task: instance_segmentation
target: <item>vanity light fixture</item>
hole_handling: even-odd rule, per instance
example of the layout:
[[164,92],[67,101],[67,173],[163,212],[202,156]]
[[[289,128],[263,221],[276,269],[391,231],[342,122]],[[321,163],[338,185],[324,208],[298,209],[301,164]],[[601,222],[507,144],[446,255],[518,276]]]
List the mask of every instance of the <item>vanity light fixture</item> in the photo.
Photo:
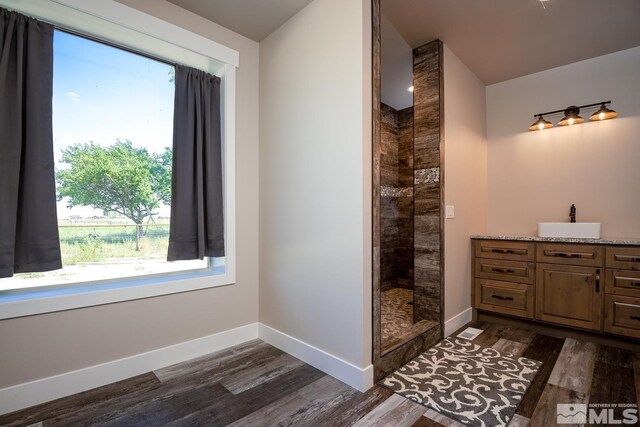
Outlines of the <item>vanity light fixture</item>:
[[579,116],[580,108],[576,106],[571,106],[564,110],[565,117],[564,115],[563,119],[557,124],[560,126],[564,126],[578,124],[583,123],[583,119]]
[[591,115],[589,120],[594,121],[600,121],[615,118],[618,114],[614,110],[607,108],[607,104],[612,104],[610,100],[601,102],[579,106],[570,106],[562,110],[557,110],[533,115],[538,119],[529,127],[530,131],[544,130],[553,127],[552,123],[544,119],[544,115],[552,115],[560,113],[564,113],[564,116],[560,122],[558,122],[558,126],[568,126],[585,122],[579,114],[581,108],[587,109],[599,106],[600,108]]
[[529,130],[533,131],[538,130],[542,130],[547,129],[553,127],[552,123],[544,119],[543,115],[538,115],[535,117],[539,117],[537,121],[532,124],[529,129]]
[[591,115],[589,120],[593,121],[600,120],[604,120],[611,119],[617,117],[617,112],[606,107],[606,103],[602,103],[600,109],[595,112]]

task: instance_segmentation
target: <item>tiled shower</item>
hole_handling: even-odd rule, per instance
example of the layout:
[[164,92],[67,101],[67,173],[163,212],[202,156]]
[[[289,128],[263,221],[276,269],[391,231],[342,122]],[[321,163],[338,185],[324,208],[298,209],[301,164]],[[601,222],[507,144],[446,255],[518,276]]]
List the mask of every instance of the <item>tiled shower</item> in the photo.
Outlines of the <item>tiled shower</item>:
[[442,298],[441,287],[441,159],[440,147],[441,135],[440,75],[441,43],[436,40],[413,50],[413,106],[395,110],[382,100],[380,107],[380,273],[381,335],[382,353],[387,352],[440,323]]

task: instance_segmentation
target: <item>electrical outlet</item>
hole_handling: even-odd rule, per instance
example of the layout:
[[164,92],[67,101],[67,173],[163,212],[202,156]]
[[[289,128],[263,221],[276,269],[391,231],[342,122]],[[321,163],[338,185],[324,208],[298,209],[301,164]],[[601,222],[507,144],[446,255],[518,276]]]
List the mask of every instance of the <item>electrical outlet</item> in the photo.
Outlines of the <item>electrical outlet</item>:
[[446,205],[445,214],[445,218],[447,219],[451,219],[455,218],[455,214],[454,205]]

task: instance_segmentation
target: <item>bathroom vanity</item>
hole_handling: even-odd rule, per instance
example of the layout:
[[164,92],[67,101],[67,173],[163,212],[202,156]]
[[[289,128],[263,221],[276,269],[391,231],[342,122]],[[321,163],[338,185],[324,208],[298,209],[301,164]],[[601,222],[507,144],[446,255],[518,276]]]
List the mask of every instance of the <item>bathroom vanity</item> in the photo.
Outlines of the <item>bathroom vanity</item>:
[[473,273],[472,302],[475,312],[484,312],[512,316],[530,320],[628,337],[640,338],[640,240],[604,239],[579,239],[497,236],[472,236],[472,269]]

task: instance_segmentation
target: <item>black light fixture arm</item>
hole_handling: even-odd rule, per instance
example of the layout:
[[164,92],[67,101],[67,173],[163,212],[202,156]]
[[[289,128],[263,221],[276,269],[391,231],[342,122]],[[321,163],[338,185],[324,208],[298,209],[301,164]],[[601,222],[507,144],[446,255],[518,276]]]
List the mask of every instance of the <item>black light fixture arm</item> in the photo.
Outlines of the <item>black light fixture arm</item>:
[[[604,101],[591,104],[581,105],[582,106],[577,106],[578,109],[591,107],[598,106],[604,106],[612,103],[611,102],[610,100],[608,101]],[[563,113],[568,109],[567,108],[543,113],[535,114],[534,117],[542,117],[542,116],[554,114],[559,113]]]

